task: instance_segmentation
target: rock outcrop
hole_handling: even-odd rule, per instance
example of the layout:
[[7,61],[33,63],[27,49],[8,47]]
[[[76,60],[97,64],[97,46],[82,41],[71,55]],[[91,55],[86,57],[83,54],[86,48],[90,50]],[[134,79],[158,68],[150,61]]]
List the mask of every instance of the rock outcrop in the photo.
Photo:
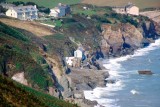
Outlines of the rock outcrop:
[[151,21],[144,21],[146,22],[141,22],[137,28],[134,26],[128,23],[124,24],[104,24],[101,26],[102,32],[101,48],[104,55],[120,56],[123,55],[130,54],[136,49],[147,46],[151,43],[153,43],[155,39],[156,39],[160,36],[160,32],[159,30],[160,26],[158,23]]
[[152,75],[153,74],[152,71],[148,70],[142,70],[137,72],[140,74],[145,75]]
[[28,83],[24,76],[24,72],[20,72],[22,73],[17,73],[14,75],[13,75],[12,79],[24,85],[28,85]]

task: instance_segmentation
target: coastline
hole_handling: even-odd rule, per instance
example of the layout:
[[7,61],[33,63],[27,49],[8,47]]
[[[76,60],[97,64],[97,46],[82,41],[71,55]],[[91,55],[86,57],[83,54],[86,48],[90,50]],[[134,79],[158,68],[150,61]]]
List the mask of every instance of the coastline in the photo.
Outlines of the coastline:
[[[114,79],[118,79],[114,81],[116,82],[111,81],[113,82],[109,82],[112,84],[108,84],[106,87],[109,85],[109,86],[112,85],[113,85],[113,87],[111,86],[112,87],[108,87],[112,90],[107,93],[109,93],[113,91],[115,91],[114,89],[115,87],[116,91],[119,90],[121,90],[123,87],[123,83],[120,79],[119,81],[119,76],[120,76],[121,79],[121,75],[119,75],[120,74],[116,71],[119,71],[121,68],[120,62],[122,62],[134,57],[137,57],[142,56],[147,54],[151,51],[157,48],[157,46],[160,46],[160,39],[158,39],[155,41],[156,42],[151,44],[147,47],[138,49],[139,50],[135,50],[134,54],[126,55],[127,56],[118,57],[111,59],[110,60],[110,64],[106,64],[106,67],[109,68],[109,67],[114,69],[111,69],[113,73],[114,74],[110,74],[110,77],[107,79],[111,80],[109,79],[113,77]],[[97,94],[99,95],[96,96],[98,99],[101,94],[102,93],[98,91],[102,90],[103,90],[103,86],[102,88],[100,88],[95,91],[94,92],[96,92],[97,90]],[[90,93],[94,93],[93,92],[89,92],[89,94],[88,93],[85,95],[90,95]],[[116,66],[118,68],[112,68]],[[114,66],[109,66],[112,65]],[[91,96],[90,98],[92,98]],[[117,72],[114,72],[115,71]],[[118,88],[120,89],[117,89]]]

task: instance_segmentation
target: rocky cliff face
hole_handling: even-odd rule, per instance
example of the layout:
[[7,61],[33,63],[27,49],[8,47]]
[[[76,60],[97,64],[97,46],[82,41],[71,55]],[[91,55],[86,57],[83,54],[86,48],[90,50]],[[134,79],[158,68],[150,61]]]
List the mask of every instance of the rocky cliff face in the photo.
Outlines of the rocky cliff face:
[[102,50],[105,55],[110,53],[115,54],[123,54],[122,51],[123,50],[124,52],[124,49],[129,48],[136,49],[140,47],[141,47],[141,43],[142,43],[143,36],[138,29],[135,28],[135,26],[128,24],[123,24],[115,25],[106,24],[102,25],[102,30],[103,30],[102,34],[103,40],[102,38],[101,44]]
[[102,51],[104,54],[105,55],[119,56],[129,54],[133,52],[134,50],[149,44],[149,43],[154,42],[154,39],[158,38],[159,34],[158,30],[159,26],[159,25],[153,22],[147,22],[142,24],[137,29],[136,27],[132,25],[127,23],[128,24],[118,24],[114,25],[108,24],[104,24],[101,26],[102,32],[103,30],[102,34],[101,47]]

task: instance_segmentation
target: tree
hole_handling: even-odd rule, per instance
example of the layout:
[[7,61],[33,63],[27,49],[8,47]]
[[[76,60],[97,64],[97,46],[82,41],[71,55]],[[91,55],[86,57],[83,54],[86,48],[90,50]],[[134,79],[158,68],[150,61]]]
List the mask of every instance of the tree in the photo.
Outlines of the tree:
[[0,3],[7,1],[5,0],[0,0]]
[[7,77],[6,71],[7,73],[7,59],[5,57],[1,56],[0,57],[0,72],[2,72],[4,76],[5,74]]
[[0,7],[0,13],[4,13],[8,10],[6,9],[1,6]]

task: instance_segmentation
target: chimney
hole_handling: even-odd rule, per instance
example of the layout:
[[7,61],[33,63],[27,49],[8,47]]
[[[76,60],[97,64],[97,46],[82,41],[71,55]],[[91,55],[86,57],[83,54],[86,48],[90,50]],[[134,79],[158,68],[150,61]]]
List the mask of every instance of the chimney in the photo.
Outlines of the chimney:
[[37,8],[36,4],[35,6],[34,4],[34,8]]
[[62,3],[59,3],[58,6],[62,6]]

